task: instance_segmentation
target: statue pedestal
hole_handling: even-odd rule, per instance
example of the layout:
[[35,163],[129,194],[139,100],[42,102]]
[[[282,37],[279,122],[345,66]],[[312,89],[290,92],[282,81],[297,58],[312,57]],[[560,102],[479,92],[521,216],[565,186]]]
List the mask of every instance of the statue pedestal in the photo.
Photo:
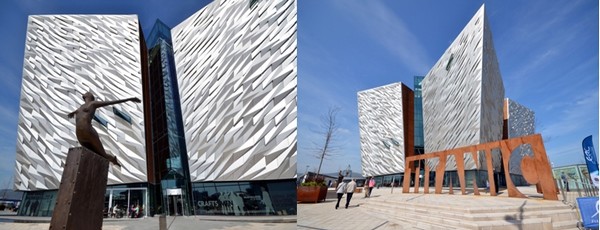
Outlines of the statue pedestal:
[[77,147],[75,148],[70,148],[67,157],[55,206],[50,225],[50,229],[102,229],[104,202],[104,198],[106,189],[109,161],[84,147]]

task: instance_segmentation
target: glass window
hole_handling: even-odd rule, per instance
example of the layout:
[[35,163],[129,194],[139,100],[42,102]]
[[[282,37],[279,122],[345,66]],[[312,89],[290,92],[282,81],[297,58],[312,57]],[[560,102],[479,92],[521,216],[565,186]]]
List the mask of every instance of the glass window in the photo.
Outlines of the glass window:
[[285,181],[255,182],[241,182],[209,183],[194,183],[193,188],[194,207],[196,215],[296,215],[296,188],[294,179]]
[[52,216],[52,212],[56,201],[56,197],[57,191],[53,190],[54,191],[44,191],[26,192],[24,198],[19,207],[18,215],[23,216]]
[[112,190],[112,205],[115,207],[112,209],[116,209],[115,214],[116,218],[120,218],[129,216],[129,210],[128,195],[128,190]]
[[454,58],[453,54],[452,53],[448,61],[446,66],[446,70],[449,71],[451,67],[452,62]]
[[130,190],[129,193],[129,201],[130,213],[129,217],[133,218],[137,218],[142,217],[145,215],[145,195],[144,190]]
[[108,123],[106,119],[103,118],[97,114],[94,114],[94,115],[93,119],[105,127],[107,127],[107,123]]
[[132,120],[130,116],[124,112],[122,111],[121,111],[115,107],[113,107],[113,113],[124,120],[130,124],[132,124]]

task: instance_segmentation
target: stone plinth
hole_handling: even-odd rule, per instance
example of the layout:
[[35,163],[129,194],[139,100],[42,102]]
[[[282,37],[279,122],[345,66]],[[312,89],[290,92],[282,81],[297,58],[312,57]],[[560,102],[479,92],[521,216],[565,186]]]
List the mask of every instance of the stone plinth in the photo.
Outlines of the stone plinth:
[[67,157],[56,202],[51,221],[50,229],[101,229],[103,219],[104,197],[106,189],[109,161],[86,148],[80,147],[70,148]]

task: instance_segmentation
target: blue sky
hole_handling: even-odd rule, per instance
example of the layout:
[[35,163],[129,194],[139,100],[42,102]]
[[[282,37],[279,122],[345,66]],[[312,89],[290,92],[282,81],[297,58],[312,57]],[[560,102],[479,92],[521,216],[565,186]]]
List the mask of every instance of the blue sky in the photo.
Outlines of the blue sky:
[[[298,24],[298,112],[299,146],[297,171],[303,173],[308,168],[316,171],[319,161],[311,147],[316,143],[322,143],[324,139],[316,134],[319,129],[319,116],[325,114],[329,107],[340,107],[338,118],[340,128],[338,138],[339,149],[335,155],[323,163],[321,172],[335,172],[350,165],[353,171],[360,171],[360,149],[356,92],[400,81],[412,88],[414,75],[425,75],[485,1],[340,1],[299,1]],[[584,162],[580,143],[587,135],[594,135],[594,145],[598,147],[598,1],[536,1],[490,1],[485,5],[504,84],[506,96],[533,110],[537,119],[537,132],[542,134],[550,160],[557,166]]]
[[[298,171],[303,173],[307,165],[312,170],[318,166],[318,159],[313,156],[313,143],[323,141],[317,134],[320,116],[326,113],[329,107],[339,107],[338,121],[340,126],[337,144],[339,148],[336,155],[324,161],[322,172],[333,172],[350,166],[356,172],[360,171],[360,160],[356,92],[399,81],[412,87],[414,75],[425,75],[483,3],[483,1],[417,1],[299,0],[298,8]],[[583,162],[581,142],[584,137],[594,134],[594,144],[598,147],[598,2],[593,0],[573,1],[496,1],[485,3],[507,96],[535,111],[538,121],[538,132],[542,133],[550,160],[557,166]],[[0,187],[4,188],[12,176],[14,169],[17,122],[27,16],[33,14],[138,14],[146,35],[157,17],[168,25],[174,26],[204,6],[207,1],[188,0],[166,1],[94,1],[12,0],[0,2],[0,27],[4,33],[0,38],[0,77],[4,86],[0,93]]]

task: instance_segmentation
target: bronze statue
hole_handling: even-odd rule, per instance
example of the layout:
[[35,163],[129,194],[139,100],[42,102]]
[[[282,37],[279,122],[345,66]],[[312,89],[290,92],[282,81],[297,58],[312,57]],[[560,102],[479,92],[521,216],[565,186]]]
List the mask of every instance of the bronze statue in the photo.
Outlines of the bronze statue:
[[140,99],[134,97],[132,98],[114,101],[95,101],[95,98],[92,93],[88,92],[82,95],[85,102],[76,110],[68,114],[68,118],[73,118],[75,115],[76,125],[76,136],[80,144],[85,147],[103,157],[107,159],[114,164],[120,167],[120,163],[117,161],[117,157],[106,153],[96,131],[93,127],[91,123],[97,108],[129,101],[140,103]]

